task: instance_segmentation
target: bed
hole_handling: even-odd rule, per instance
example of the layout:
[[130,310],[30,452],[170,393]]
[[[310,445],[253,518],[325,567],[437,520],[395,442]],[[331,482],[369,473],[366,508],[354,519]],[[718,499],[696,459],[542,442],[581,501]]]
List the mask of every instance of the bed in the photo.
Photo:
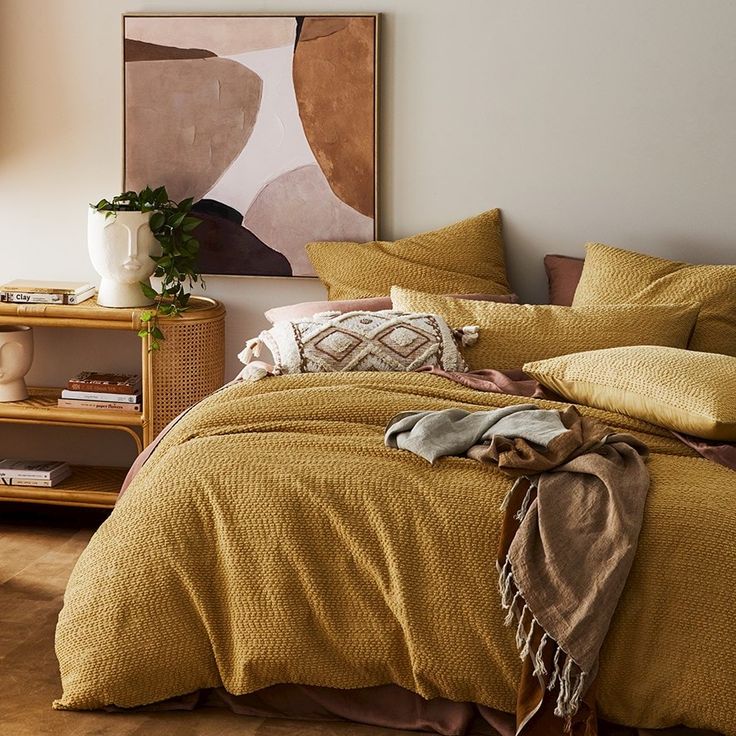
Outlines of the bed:
[[[415,456],[383,445],[385,424],[398,412],[459,407],[474,411],[530,402],[544,408],[565,408],[565,403],[480,392],[428,373],[359,372],[284,376],[226,386],[193,408],[168,431],[84,552],[69,582],[56,640],[64,693],[54,706],[63,709],[131,708],[221,686],[236,696],[272,686],[294,684],[350,689],[393,684],[424,697],[471,703],[506,712],[514,711],[520,663],[512,632],[503,625],[495,563],[502,516],[500,505],[512,481],[497,469],[466,458],[445,458],[432,466]],[[602,651],[597,697],[600,714],[614,723],[658,729],[679,724],[736,736],[736,665],[733,612],[736,565],[735,472],[701,457],[663,428],[618,414],[578,405],[579,411],[647,443],[651,484],[636,558]]]

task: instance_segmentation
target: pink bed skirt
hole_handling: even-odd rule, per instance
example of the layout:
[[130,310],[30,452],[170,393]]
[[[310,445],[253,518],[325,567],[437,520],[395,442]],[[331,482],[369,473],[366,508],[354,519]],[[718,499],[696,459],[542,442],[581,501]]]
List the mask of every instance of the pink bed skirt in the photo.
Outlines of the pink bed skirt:
[[[323,687],[284,684],[272,686],[246,695],[233,695],[221,688],[203,690],[136,709],[146,711],[177,710],[192,710],[199,707],[224,707],[242,715],[265,718],[271,717],[298,720],[329,721],[348,721],[375,726],[440,734],[444,736],[515,736],[514,716],[472,703],[460,703],[441,698],[426,700],[417,694],[395,685],[387,685],[346,690]],[[657,732],[617,726],[599,722],[599,736],[639,736],[668,733],[669,729]],[[704,736],[713,732],[678,729],[673,735]],[[123,711],[115,707],[108,707],[109,711]]]

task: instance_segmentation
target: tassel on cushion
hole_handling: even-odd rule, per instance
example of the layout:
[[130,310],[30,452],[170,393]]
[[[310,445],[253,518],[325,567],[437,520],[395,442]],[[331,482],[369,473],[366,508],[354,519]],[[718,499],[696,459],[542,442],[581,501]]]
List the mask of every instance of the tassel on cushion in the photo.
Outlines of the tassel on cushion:
[[260,338],[252,338],[247,341],[244,350],[239,353],[237,357],[243,363],[247,365],[255,358],[260,357],[262,344],[263,344]]
[[248,383],[256,382],[270,375],[270,373],[268,369],[259,363],[248,363],[242,370],[238,376],[238,380]]
[[479,326],[475,325],[466,325],[459,329],[454,330],[453,333],[460,341],[463,347],[469,347],[475,345],[479,338]]

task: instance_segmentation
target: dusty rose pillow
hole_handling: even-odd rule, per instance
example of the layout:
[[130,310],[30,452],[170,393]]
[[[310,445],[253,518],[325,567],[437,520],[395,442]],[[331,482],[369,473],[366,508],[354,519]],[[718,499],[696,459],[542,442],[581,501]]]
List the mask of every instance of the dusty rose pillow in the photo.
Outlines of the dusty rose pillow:
[[560,255],[546,255],[544,259],[545,270],[547,274],[549,291],[549,303],[553,305],[568,306],[572,305],[575,292],[583,270],[584,258],[580,258]]
[[[373,312],[392,309],[392,304],[390,296],[349,300],[305,302],[273,308],[265,312],[265,316],[271,324],[286,321],[292,321],[312,317],[316,314],[324,312],[338,312],[343,313],[357,311]],[[507,295],[493,295],[476,293],[463,295],[456,294],[449,296],[477,301],[486,301],[506,303],[518,303],[518,298],[515,294]]]

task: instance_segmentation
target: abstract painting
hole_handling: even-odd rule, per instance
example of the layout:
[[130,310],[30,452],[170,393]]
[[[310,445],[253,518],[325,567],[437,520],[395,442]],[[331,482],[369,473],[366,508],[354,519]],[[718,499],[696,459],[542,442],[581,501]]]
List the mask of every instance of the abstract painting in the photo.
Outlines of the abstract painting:
[[124,189],[165,185],[172,199],[195,198],[194,212],[202,221],[196,233],[201,245],[200,263],[203,273],[275,276],[315,276],[303,246],[313,240],[368,241],[376,237],[376,87],[377,15],[340,16],[124,15]]

